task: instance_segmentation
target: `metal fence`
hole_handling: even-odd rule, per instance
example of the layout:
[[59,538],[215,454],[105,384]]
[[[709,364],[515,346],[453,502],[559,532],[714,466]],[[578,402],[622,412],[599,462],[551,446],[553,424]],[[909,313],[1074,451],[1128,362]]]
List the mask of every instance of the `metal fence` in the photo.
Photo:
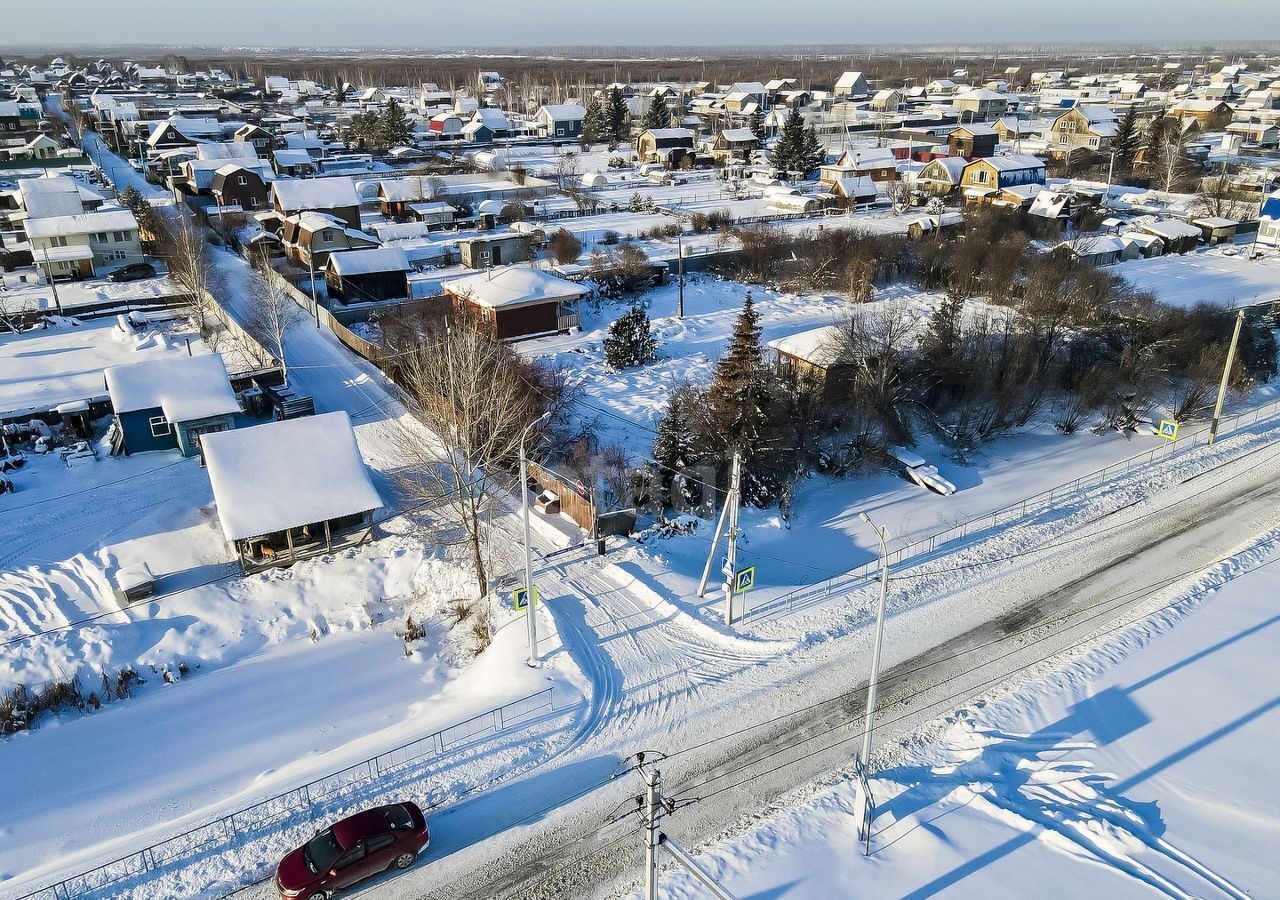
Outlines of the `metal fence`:
[[[941,546],[1002,525],[1008,525],[1052,509],[1057,503],[1161,459],[1171,457],[1208,442],[1208,426],[1163,443],[1144,453],[1138,454],[989,513],[978,516],[944,530],[908,542],[888,552],[888,565],[894,566],[912,558],[935,551]],[[851,591],[879,573],[880,561],[876,559],[823,581],[816,582],[763,602],[753,609],[744,609],[744,625],[754,621],[785,616],[799,609]],[[1221,421],[1218,431],[1218,438],[1280,415],[1280,400],[1272,402]]]
[[538,692],[483,713],[277,795],[231,813],[84,872],[19,897],[14,900],[70,900],[126,889],[129,882],[173,870],[220,850],[236,848],[241,843],[286,826],[303,824],[310,826],[340,804],[357,800],[371,786],[426,760],[436,760],[462,750],[477,739],[494,736],[518,724],[532,725],[540,714],[555,712],[552,686]]

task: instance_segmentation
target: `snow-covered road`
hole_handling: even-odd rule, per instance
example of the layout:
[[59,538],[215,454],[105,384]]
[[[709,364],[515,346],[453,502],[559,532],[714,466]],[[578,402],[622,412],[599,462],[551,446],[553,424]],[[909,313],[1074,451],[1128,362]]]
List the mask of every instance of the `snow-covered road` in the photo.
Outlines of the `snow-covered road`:
[[[595,684],[594,710],[574,748],[542,770],[504,787],[502,805],[482,796],[436,814],[432,826],[450,839],[413,871],[370,885],[356,897],[605,897],[635,877],[639,844],[626,825],[602,827],[604,818],[637,793],[636,776],[609,781],[621,757],[645,748],[673,755],[662,767],[670,795],[700,799],[667,822],[672,835],[693,846],[822,773],[847,765],[859,739],[868,629],[815,646],[788,649],[699,630],[703,627],[624,580],[617,566],[584,557],[561,566],[561,584],[548,590],[550,607],[567,647]],[[1277,452],[1266,443],[1241,461],[1210,470],[1186,458],[1171,464],[1171,486],[1153,496],[1077,526],[1046,547],[994,565],[967,561],[963,552],[901,572],[894,589],[947,596],[890,617],[877,745],[881,746],[1069,647],[1134,616],[1177,583],[1218,560],[1247,538],[1280,523]],[[949,635],[939,629],[940,608],[968,610]],[[962,584],[942,573],[970,567]],[[264,888],[245,895],[269,897]]]

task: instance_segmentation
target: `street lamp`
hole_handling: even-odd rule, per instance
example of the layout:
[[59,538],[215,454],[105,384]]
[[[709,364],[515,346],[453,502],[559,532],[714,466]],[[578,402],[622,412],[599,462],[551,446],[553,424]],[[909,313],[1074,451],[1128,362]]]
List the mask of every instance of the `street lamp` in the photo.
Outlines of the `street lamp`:
[[888,575],[887,528],[876,526],[865,512],[861,512],[858,517],[873,529],[879,538],[880,546],[880,589],[877,607],[877,615],[870,678],[866,706],[865,726],[860,761],[864,771],[868,770],[871,749],[877,693],[881,650],[887,597]]
[[552,413],[546,412],[538,419],[528,424],[521,434],[519,445],[519,464],[525,555],[525,584],[526,614],[528,634],[528,657],[525,664],[534,668],[538,667],[537,640],[535,609],[535,595],[533,586],[527,470],[525,444],[529,432],[549,418]]

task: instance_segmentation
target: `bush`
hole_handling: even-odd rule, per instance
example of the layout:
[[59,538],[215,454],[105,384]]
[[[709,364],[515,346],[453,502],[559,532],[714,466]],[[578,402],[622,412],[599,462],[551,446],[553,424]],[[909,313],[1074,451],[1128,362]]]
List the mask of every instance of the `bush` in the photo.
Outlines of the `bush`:
[[581,254],[582,246],[578,238],[562,227],[553,233],[548,242],[548,250],[553,260],[559,265],[567,265],[577,262]]
[[618,232],[610,230],[603,232],[597,243],[604,245],[609,246],[618,244],[621,238]]

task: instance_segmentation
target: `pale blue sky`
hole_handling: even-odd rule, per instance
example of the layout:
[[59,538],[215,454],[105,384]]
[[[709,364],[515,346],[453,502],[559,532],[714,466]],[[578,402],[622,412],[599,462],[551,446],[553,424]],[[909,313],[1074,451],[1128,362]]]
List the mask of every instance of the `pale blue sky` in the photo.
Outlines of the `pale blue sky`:
[[0,0],[0,47],[27,44],[135,44],[263,46],[431,46],[668,45],[1058,42],[1253,41],[1280,40],[1277,0],[1147,0],[918,0],[912,4],[862,0],[726,0],[700,3],[683,0],[290,0]]

